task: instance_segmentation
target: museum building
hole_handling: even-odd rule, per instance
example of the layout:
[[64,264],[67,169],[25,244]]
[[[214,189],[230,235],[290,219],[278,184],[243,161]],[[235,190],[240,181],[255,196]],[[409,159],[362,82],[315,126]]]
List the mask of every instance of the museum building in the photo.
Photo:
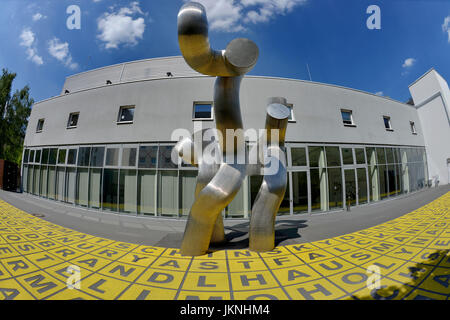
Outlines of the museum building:
[[[213,96],[214,77],[204,76],[192,70],[181,57],[166,57],[123,63],[77,74],[67,78],[60,95],[34,104],[28,124],[24,145],[22,172],[22,188],[24,192],[70,205],[124,214],[169,217],[186,217],[193,202],[197,169],[184,163],[176,164],[171,161],[171,153],[176,142],[171,140],[174,129],[184,128],[193,133],[194,127],[215,128]],[[285,96],[291,110],[286,136],[288,187],[279,211],[279,215],[319,213],[345,209],[349,206],[360,206],[414,192],[433,185],[449,183],[450,165],[450,95],[447,82],[433,68],[409,86],[412,99],[406,103],[354,89],[309,81],[246,75],[242,82],[240,99],[244,130],[264,128],[268,97]],[[262,180],[260,175],[245,178],[242,189],[222,213],[228,218],[248,218]]]

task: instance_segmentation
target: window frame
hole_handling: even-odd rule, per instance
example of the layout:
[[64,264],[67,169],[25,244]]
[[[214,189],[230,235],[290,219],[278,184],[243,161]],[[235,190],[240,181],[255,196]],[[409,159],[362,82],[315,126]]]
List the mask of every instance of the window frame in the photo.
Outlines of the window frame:
[[417,131],[416,128],[415,123],[414,121],[410,121],[410,125],[411,131],[413,135],[417,135]]
[[[120,168],[129,169],[133,169],[138,170],[139,151],[140,147],[139,144],[122,144],[120,150],[120,159],[119,166]],[[128,166],[130,165],[125,165],[123,164],[124,156],[124,150],[126,149],[136,149],[135,160],[134,165]],[[106,149],[105,151],[105,158],[106,156]]]
[[[116,124],[117,122],[118,126],[120,124],[131,124],[134,122],[134,118],[136,107],[135,105],[122,105],[124,106],[120,106],[118,115]],[[122,111],[126,109],[133,109],[133,120],[125,120],[121,121]]]
[[[341,117],[343,125],[347,127],[356,127],[356,123],[355,123],[353,115],[353,111],[349,109],[345,109],[342,108],[340,109],[341,113]],[[343,113],[345,113],[346,112],[350,114],[350,119],[351,123],[347,123],[346,121],[348,120],[344,120]]]
[[[43,129],[45,122],[45,118],[42,118],[38,119],[38,120],[36,128],[36,133],[39,133],[43,131]],[[42,124],[40,127],[41,122]]]
[[[386,130],[387,131],[394,131],[394,129],[392,127],[391,118],[392,117],[383,115],[383,123]],[[386,127],[386,121],[385,123],[386,118],[388,120],[389,128]]]
[[[66,129],[70,129],[77,128],[79,119],[80,112],[73,112],[69,114],[69,116]],[[78,115],[77,121],[76,125],[71,125],[71,120],[73,115]]]
[[[195,101],[193,102],[192,115],[192,120],[195,121],[213,121],[214,119],[214,103],[211,101]],[[198,105],[210,105],[211,107],[211,117],[209,118],[196,118],[195,116],[196,112],[195,107]]]
[[297,121],[295,117],[294,110],[294,104],[292,103],[287,103],[287,105],[286,105],[290,110],[290,115],[291,119],[288,120],[288,123],[296,123]]

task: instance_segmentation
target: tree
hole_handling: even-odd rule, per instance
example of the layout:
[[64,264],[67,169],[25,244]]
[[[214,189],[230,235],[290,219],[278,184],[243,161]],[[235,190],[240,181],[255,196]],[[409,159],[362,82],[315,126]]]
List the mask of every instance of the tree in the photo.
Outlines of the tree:
[[14,162],[20,165],[22,155],[22,151],[28,119],[31,112],[31,107],[35,101],[30,96],[30,90],[29,86],[25,86],[22,90],[18,90],[11,96],[12,85],[16,75],[15,73],[11,73],[7,70],[3,68],[0,80],[0,159],[3,159]]

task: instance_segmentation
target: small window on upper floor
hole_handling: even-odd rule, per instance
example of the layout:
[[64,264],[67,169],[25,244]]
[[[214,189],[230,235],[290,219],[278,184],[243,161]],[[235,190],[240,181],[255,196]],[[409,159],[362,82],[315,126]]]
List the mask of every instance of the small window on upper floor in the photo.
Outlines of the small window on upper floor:
[[77,126],[78,121],[79,117],[79,112],[74,112],[76,113],[70,113],[67,125],[67,128],[76,128]]
[[293,104],[289,104],[288,102],[287,106],[290,110],[290,114],[288,120],[288,122],[296,122],[296,120],[294,114],[293,108]]
[[117,123],[132,123],[134,118],[134,116],[135,106],[121,106],[119,112]]
[[346,126],[355,126],[355,124],[353,118],[352,112],[351,110],[341,109],[341,113],[343,124]]
[[193,119],[196,120],[212,120],[213,118],[213,106],[212,102],[194,102],[193,113]]
[[37,125],[36,132],[42,132],[44,124],[45,119],[39,119]]
[[393,131],[391,124],[391,121],[389,116],[383,116],[383,119],[386,130],[391,131]]
[[410,125],[412,134],[417,134],[416,127],[415,128],[415,123],[412,121],[410,121]]

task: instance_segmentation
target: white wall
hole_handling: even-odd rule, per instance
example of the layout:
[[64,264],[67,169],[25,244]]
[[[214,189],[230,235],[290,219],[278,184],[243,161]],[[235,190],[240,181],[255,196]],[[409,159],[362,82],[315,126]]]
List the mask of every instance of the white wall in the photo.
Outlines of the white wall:
[[[193,131],[192,110],[194,101],[209,101],[213,100],[214,77],[178,78],[177,77],[116,84],[77,92],[47,100],[34,105],[30,118],[25,140],[25,146],[41,146],[71,144],[116,143],[161,141],[170,141],[173,129],[182,128]],[[254,77],[247,77],[242,81],[241,92],[241,109],[245,129],[264,129],[268,97],[276,96],[286,97],[294,106],[295,123],[289,123],[286,138],[288,142],[348,143],[365,144],[424,146],[422,131],[416,110],[413,106],[404,104],[390,99],[346,88],[304,81],[274,78]],[[116,122],[120,105],[136,105],[134,124],[119,125]],[[343,125],[340,109],[352,109],[356,127],[347,127]],[[65,129],[70,112],[80,112],[78,127],[74,129]],[[384,126],[383,115],[391,116],[393,131],[387,131]],[[36,133],[36,125],[39,118],[45,118],[44,130],[40,133]],[[412,135],[408,121],[415,121],[418,134]],[[215,122],[209,121],[205,124],[212,127]]]
[[411,85],[409,88],[415,104],[422,127],[427,153],[427,157],[430,179],[433,179],[433,185],[437,179],[441,185],[450,183],[449,171],[447,161],[450,157],[450,110],[449,106],[450,98],[450,94],[447,82],[433,69],[432,69]]

